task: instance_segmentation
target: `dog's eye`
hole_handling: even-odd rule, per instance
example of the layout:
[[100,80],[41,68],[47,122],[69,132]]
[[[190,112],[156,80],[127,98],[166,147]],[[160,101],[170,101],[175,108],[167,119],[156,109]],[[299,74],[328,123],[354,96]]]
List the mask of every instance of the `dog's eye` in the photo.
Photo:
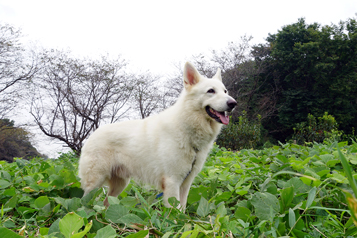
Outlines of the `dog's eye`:
[[215,93],[215,90],[214,89],[210,89],[206,92],[209,93]]

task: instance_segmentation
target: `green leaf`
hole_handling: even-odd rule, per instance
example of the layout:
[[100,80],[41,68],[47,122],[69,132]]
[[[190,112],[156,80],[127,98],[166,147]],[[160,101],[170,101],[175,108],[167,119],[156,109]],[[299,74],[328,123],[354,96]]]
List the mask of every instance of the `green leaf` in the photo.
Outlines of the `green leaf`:
[[181,238],[185,238],[193,232],[193,230],[191,230],[183,232],[181,236],[179,237]]
[[71,237],[74,234],[78,232],[78,231],[84,224],[83,218],[77,215],[76,213],[72,212],[70,213],[69,213],[60,220],[59,225],[60,230],[63,235],[67,238]]
[[203,197],[201,197],[197,211],[197,214],[202,217],[206,217],[210,210],[209,207],[208,201]]
[[313,202],[315,198],[316,194],[317,187],[316,189],[316,187],[313,187],[310,191],[308,195],[308,196],[306,204],[306,208],[309,208]]
[[94,189],[86,195],[81,199],[81,204],[85,206],[93,205],[93,203],[95,199],[98,195],[102,193],[102,189],[100,188],[96,188],[98,189]]
[[134,223],[139,223],[139,224],[143,222],[141,218],[134,214],[128,214],[122,217],[118,220],[120,222],[118,223],[123,223],[127,225],[130,225]]
[[11,183],[5,180],[1,179],[0,180],[0,189],[4,189],[9,186],[11,185]]
[[345,191],[344,190],[347,200],[346,198],[348,206],[351,214],[351,216],[356,227],[357,225],[357,199],[350,194],[349,192]]
[[49,228],[48,234],[54,233],[58,233],[60,232],[59,223],[61,219],[59,218],[54,222],[53,222],[51,226]]
[[292,201],[294,197],[294,187],[291,186],[280,190],[281,200],[280,199],[281,208],[280,212],[283,213],[284,213],[287,208],[288,208]]
[[289,224],[290,228],[293,228],[296,222],[296,219],[294,211],[290,208],[289,209]]
[[143,238],[147,236],[149,232],[149,230],[142,230],[138,232],[130,235],[125,237],[129,238]]
[[71,236],[71,238],[81,238],[88,233],[92,226],[92,221],[88,222],[90,223],[86,223],[88,224],[86,225],[84,230]]
[[119,204],[119,199],[117,197],[109,196],[108,197],[108,201],[110,205]]
[[47,235],[48,235],[49,229],[50,228],[43,227],[39,229],[40,233],[42,236]]
[[235,212],[235,214],[234,214],[237,219],[240,219],[246,222],[249,218],[251,214],[251,212],[248,208],[239,206],[239,208],[238,206]]
[[129,209],[119,204],[113,204],[115,205],[110,205],[107,210],[105,214],[105,218],[108,220],[109,220],[114,223],[119,223],[121,218],[126,215],[129,214]]
[[174,233],[172,232],[167,232],[161,237],[163,238],[167,238],[172,237],[170,236]]
[[[344,155],[341,152],[339,146],[337,148],[340,159],[344,170],[350,185],[354,193],[355,197],[357,197],[357,184],[355,180],[352,175],[352,169]],[[340,143],[339,144],[340,146]]]
[[50,202],[47,196],[41,196],[37,198],[34,203],[35,207],[39,209],[43,208],[44,206]]
[[113,238],[117,237],[116,231],[110,226],[112,225],[108,225],[104,227],[97,231],[97,236],[96,234],[95,238]]
[[21,236],[10,230],[6,228],[2,227],[0,227],[0,237],[13,238],[23,238],[23,236]]
[[258,218],[262,220],[270,220],[280,211],[280,207],[278,199],[273,195],[269,193],[262,193],[258,192],[253,195],[253,196],[251,200],[252,205],[254,206],[256,211],[255,213]]
[[216,210],[216,214],[221,216],[222,217],[226,215],[227,213],[227,209],[225,207],[224,203],[221,203]]
[[15,208],[19,199],[18,196],[14,195],[16,196],[14,196],[9,200],[5,203],[4,208],[4,209],[7,208]]
[[11,196],[15,196],[16,194],[16,190],[13,186],[12,188],[6,189],[3,194],[4,195]]

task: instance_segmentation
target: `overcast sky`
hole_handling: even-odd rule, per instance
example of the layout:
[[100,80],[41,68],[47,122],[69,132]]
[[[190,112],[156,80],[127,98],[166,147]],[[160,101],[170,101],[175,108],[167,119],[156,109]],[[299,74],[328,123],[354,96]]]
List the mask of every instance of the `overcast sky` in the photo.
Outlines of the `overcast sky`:
[[[268,33],[276,33],[282,26],[297,22],[298,18],[304,17],[307,23],[317,22],[323,25],[337,24],[341,20],[356,17],[357,9],[357,0],[351,0],[301,0],[297,1],[285,0],[236,1],[230,0],[213,1],[209,0],[200,1],[194,0],[165,1],[149,0],[138,1],[132,0],[103,0],[99,1],[69,0],[56,1],[44,0],[0,0],[0,22],[9,23],[21,29],[25,37],[24,42],[34,42],[47,48],[68,49],[77,55],[82,56],[97,57],[104,54],[108,54],[114,57],[120,53],[129,63],[131,68],[143,71],[148,70],[157,74],[163,74],[171,72],[173,62],[183,62],[193,55],[223,48],[230,42],[239,40],[242,35],[252,35],[254,43],[264,43]],[[46,153],[50,153],[46,146],[41,146],[40,151]]]
[[275,33],[284,25],[297,22],[298,18],[305,17],[308,23],[318,22],[324,25],[334,23],[354,17],[357,12],[357,0],[324,1],[316,0],[283,1],[265,0],[256,1],[252,0],[241,1],[237,0],[204,1],[186,0],[173,1],[167,0],[163,1],[151,0],[138,1],[132,0],[101,1],[65,0],[60,1],[38,0],[0,0],[0,21],[10,23],[22,28],[23,32],[29,40],[36,41],[45,47],[66,49],[70,49],[73,53],[86,56],[96,56],[109,53],[114,56],[121,54],[133,67],[158,73],[170,71],[172,62],[184,61],[194,54],[222,48],[230,41],[236,41],[245,34],[253,36],[256,43],[262,43],[269,33]]

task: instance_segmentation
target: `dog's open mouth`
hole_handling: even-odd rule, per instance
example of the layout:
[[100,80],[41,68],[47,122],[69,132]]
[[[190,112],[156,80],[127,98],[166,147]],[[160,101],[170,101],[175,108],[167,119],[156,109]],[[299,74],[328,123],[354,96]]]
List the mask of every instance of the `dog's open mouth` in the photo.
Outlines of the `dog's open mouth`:
[[206,106],[206,108],[205,108],[207,113],[210,117],[214,119],[218,122],[226,125],[229,123],[229,118],[227,114],[226,116],[226,112],[219,112],[215,110],[208,106]]

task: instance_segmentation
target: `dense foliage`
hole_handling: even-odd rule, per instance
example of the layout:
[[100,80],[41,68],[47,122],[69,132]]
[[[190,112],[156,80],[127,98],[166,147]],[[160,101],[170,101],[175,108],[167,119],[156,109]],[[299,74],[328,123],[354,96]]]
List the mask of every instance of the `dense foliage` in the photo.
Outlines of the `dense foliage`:
[[0,160],[5,160],[12,163],[14,157],[22,157],[25,159],[29,159],[34,157],[41,156],[39,152],[32,145],[30,141],[30,136],[29,132],[24,129],[19,127],[15,127],[14,122],[8,119],[0,119]]
[[318,120],[315,119],[317,118],[309,113],[307,117],[307,122],[297,123],[294,128],[294,133],[292,139],[295,143],[302,144],[306,142],[316,142],[321,143],[326,140],[330,139],[331,140],[339,140],[342,133],[338,131],[338,125],[335,119],[332,115],[328,115],[326,112],[322,117],[318,117]]
[[357,151],[357,142],[349,146],[343,142],[338,144],[350,167],[355,168],[348,173],[343,170],[336,142],[329,144],[313,144],[309,147],[292,144],[283,144],[262,150],[243,150],[234,153],[218,147],[214,147],[203,170],[196,178],[190,191],[186,214],[176,209],[163,207],[159,192],[149,188],[143,188],[133,181],[118,198],[109,197],[110,206],[107,210],[103,205],[104,196],[103,189],[96,190],[81,199],[83,193],[77,175],[77,159],[74,154],[63,154],[56,160],[34,159],[30,161],[18,159],[13,163],[0,162],[0,203],[2,204],[0,222],[0,237],[20,237],[18,234],[30,237],[145,237],[149,234],[153,237],[201,237],[350,237],[357,235],[357,231],[348,208],[344,190],[350,191],[350,184],[346,177],[356,177]]
[[238,117],[238,121],[229,123],[227,126],[224,126],[216,141],[217,144],[222,147],[228,148],[232,150],[238,150],[243,149],[256,148],[261,139],[261,126],[260,115],[258,115],[258,120],[254,121],[249,121],[245,111],[243,111],[242,115]]
[[262,79],[269,85],[278,85],[278,90],[276,94],[277,102],[276,106],[277,114],[265,122],[265,127],[271,131],[275,130],[274,137],[282,141],[292,134],[293,125],[304,121],[309,113],[320,117],[326,112],[334,116],[341,129],[347,133],[351,133],[351,128],[357,126],[357,103],[355,95],[357,94],[357,19],[350,19],[337,25],[323,26],[316,23],[308,25],[303,18],[296,23],[285,26],[275,34],[270,35],[267,39],[270,52],[265,59],[269,69],[263,75]]

